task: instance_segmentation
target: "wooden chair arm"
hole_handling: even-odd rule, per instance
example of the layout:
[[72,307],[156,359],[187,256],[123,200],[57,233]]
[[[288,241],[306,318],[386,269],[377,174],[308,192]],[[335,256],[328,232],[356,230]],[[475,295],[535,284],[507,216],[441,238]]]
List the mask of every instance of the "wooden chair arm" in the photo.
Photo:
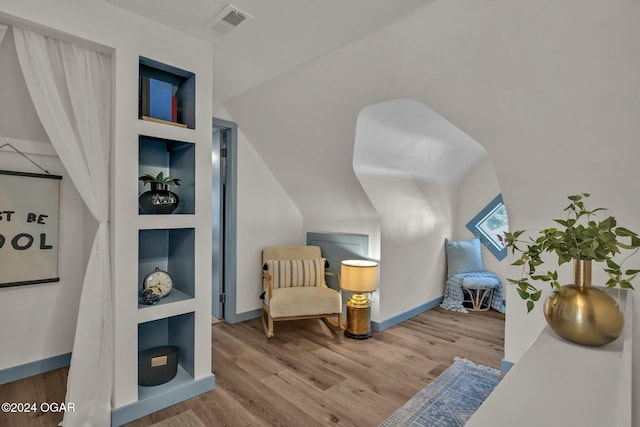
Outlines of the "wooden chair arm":
[[[268,271],[264,271],[262,272],[263,284],[263,292],[267,291],[265,296],[268,301],[270,301],[272,297],[273,291],[273,280],[272,275],[267,272]],[[265,279],[267,284],[266,289],[265,288]]]

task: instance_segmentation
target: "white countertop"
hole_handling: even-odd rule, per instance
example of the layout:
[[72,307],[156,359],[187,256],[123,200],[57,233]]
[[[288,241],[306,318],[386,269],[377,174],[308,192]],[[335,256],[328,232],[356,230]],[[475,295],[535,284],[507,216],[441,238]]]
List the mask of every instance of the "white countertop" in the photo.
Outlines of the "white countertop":
[[[616,341],[601,347],[587,347],[567,342],[546,326],[524,355],[510,370],[487,399],[468,421],[465,427],[579,427],[631,427],[631,400],[632,378],[631,332],[632,324],[631,296],[621,290],[621,305],[625,312],[625,325],[622,335]],[[609,290],[616,297],[619,291]]]

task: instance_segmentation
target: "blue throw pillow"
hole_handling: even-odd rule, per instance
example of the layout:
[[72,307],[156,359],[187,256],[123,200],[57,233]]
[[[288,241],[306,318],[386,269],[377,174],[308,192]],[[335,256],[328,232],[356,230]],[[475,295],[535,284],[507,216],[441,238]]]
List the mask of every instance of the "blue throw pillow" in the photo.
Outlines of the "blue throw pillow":
[[445,238],[445,247],[447,259],[448,271],[448,278],[455,274],[484,271],[481,252],[481,245],[480,238],[476,238],[466,241],[455,242]]

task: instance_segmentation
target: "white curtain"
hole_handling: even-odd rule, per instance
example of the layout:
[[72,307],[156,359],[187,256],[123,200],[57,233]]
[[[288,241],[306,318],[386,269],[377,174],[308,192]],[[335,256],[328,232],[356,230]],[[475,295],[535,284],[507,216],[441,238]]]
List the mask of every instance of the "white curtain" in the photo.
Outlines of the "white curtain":
[[40,120],[70,177],[90,211],[99,223],[83,284],[68,382],[66,401],[75,403],[75,412],[66,412],[63,422],[64,427],[102,427],[110,425],[111,395],[113,376],[113,321],[109,250],[109,161],[111,125],[111,57],[107,55],[29,31],[14,27],[15,44],[26,83]]

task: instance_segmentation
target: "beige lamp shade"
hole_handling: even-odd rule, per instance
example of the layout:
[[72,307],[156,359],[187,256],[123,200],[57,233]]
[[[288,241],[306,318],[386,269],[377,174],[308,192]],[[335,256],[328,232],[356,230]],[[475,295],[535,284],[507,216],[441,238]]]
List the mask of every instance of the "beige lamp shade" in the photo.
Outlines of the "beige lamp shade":
[[377,281],[377,271],[378,263],[373,261],[365,260],[345,260],[341,262],[341,271],[340,286],[342,290],[358,293],[365,293],[372,292],[376,289]]

